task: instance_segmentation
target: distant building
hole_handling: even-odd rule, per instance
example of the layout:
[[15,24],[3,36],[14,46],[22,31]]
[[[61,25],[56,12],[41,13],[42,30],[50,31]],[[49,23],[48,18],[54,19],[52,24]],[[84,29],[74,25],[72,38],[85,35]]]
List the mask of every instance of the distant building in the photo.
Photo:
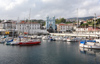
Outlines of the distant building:
[[3,29],[7,29],[8,30],[12,29],[16,29],[16,21],[4,21],[0,23],[0,27]]
[[57,27],[57,31],[60,32],[65,32],[63,33],[68,32],[72,32],[73,28],[73,24],[68,24],[60,23],[62,24],[58,24]]
[[90,34],[94,34],[97,33],[95,34],[100,34],[100,28],[87,27],[78,27],[80,28],[76,28],[76,32],[81,33]]
[[5,34],[6,31],[9,31],[10,32],[9,35],[10,36],[14,35],[17,36],[16,23],[16,21],[2,21],[0,24],[0,34]]
[[0,23],[0,29],[3,29],[4,28],[4,24],[2,23]]
[[41,30],[40,28],[40,24],[35,22],[29,22],[21,21],[19,24],[18,22],[16,26],[17,28],[16,29],[20,32],[22,33],[27,32],[29,34],[34,34],[43,33],[47,33],[47,31],[45,30]]
[[99,16],[95,19],[100,19],[100,16]]
[[46,30],[53,29],[51,30],[55,31],[55,17],[51,18],[47,17],[46,22]]

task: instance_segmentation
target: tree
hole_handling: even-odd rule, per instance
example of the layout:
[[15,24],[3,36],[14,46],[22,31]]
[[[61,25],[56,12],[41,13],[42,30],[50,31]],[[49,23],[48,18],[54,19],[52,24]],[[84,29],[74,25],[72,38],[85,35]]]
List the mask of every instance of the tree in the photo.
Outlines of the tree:
[[59,21],[63,23],[66,23],[66,19],[62,18],[59,20]]
[[99,20],[98,18],[97,23],[100,24],[100,19]]
[[55,20],[56,24],[59,24],[59,22],[60,24],[59,19],[57,19]]
[[82,25],[84,23],[82,22],[79,24]]
[[56,20],[56,24],[62,23],[66,23],[66,19],[62,18],[60,19],[56,19],[55,22]]

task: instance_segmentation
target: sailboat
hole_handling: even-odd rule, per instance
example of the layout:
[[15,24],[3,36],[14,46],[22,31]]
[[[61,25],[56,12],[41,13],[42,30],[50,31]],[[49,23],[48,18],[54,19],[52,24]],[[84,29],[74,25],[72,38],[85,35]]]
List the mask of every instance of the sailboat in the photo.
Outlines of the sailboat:
[[[27,37],[26,37],[27,39],[25,39],[25,41],[22,42],[19,42],[19,45],[36,45],[36,44],[40,44],[42,42],[37,40],[32,40],[33,39],[28,37],[29,32],[27,33]],[[29,20],[30,20],[30,14],[29,14]],[[31,26],[33,24],[28,21],[30,23]],[[29,27],[28,25],[27,27]],[[30,10],[31,11],[31,10]],[[28,30],[29,31],[29,30]]]

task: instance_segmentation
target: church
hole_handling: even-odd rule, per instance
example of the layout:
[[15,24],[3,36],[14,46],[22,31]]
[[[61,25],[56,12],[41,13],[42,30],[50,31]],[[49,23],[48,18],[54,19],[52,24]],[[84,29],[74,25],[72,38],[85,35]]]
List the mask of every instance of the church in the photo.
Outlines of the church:
[[55,15],[53,18],[49,18],[49,15],[46,20],[46,30],[50,32],[55,32],[56,27],[55,26]]

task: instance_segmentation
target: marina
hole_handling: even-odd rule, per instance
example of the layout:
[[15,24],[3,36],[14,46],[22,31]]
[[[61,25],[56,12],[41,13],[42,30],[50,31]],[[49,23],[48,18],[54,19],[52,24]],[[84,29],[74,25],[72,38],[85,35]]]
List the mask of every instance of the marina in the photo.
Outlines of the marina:
[[0,44],[0,51],[1,49],[0,56],[0,64],[8,64],[6,63],[13,64],[98,64],[100,63],[99,59],[100,61],[100,50],[86,49],[81,48],[80,50],[79,43],[80,42],[67,42],[57,41],[41,40],[41,44],[40,45],[24,46],[16,46],[6,45]]
[[58,0],[4,0],[0,1],[0,11],[1,9],[0,16],[0,64],[100,64],[100,0],[88,0],[90,1],[84,0],[60,0],[56,1]]

